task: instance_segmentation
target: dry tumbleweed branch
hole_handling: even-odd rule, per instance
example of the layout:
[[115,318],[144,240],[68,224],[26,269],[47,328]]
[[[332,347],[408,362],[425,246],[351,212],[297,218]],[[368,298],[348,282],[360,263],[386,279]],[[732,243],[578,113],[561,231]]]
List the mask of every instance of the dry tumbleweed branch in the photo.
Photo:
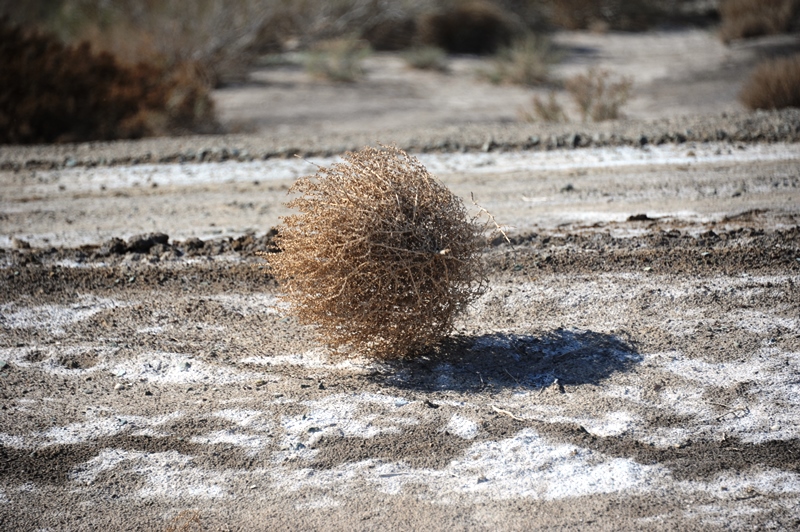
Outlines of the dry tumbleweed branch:
[[299,179],[289,191],[300,194],[287,205],[300,212],[284,218],[277,240],[281,252],[269,256],[271,271],[284,290],[283,296],[301,323],[317,325],[323,340],[335,349],[348,347],[354,351],[385,359],[412,356],[435,344],[451,331],[455,317],[484,290],[486,283],[480,261],[483,228],[473,219],[469,219],[462,201],[427,171],[417,159],[394,147],[368,148],[344,155],[344,161],[318,170],[316,174]]

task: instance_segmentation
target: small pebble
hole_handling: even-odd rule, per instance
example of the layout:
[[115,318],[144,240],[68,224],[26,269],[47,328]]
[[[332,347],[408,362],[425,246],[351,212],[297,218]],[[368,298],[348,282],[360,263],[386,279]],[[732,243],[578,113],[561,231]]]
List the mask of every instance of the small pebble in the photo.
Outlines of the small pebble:
[[124,389],[125,386],[121,383],[116,383],[114,387],[114,390],[118,391]]
[[187,371],[191,366],[191,365],[188,361],[184,361],[180,363],[179,366],[180,371]]

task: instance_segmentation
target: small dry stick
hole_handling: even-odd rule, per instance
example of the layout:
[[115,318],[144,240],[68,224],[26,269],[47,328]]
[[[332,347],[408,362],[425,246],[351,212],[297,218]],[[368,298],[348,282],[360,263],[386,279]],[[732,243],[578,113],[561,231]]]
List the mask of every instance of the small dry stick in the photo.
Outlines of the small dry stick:
[[515,247],[501,225],[499,225],[495,218],[488,210],[477,203],[474,197],[474,193],[471,193],[471,198],[473,205],[479,209],[478,213],[475,217],[476,219],[483,215],[487,215],[487,221],[483,228],[488,226],[490,223],[494,225],[496,230],[503,236],[504,240],[508,243],[512,250],[515,266],[517,263],[517,253]]
[[487,227],[490,222],[495,226],[496,230],[502,234],[504,238],[514,250],[514,247],[508,236],[501,226],[497,222],[494,216],[490,212],[475,201],[474,197],[474,193],[471,193],[471,198],[473,205],[479,209],[479,211],[475,218],[477,218],[484,214],[487,216],[488,220],[486,224]]
[[508,370],[504,368],[504,371],[518,384],[516,385],[520,385],[520,384],[519,380],[512,375]]
[[525,419],[521,418],[506,410],[498,408],[498,407],[493,405],[492,408],[495,412],[506,415],[517,421],[526,421]]

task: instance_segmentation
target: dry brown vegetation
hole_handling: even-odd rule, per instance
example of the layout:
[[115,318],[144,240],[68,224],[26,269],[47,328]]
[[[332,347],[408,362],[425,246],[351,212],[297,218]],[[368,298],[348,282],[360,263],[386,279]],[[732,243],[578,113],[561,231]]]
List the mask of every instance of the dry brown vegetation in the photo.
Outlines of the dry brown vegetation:
[[169,68],[190,62],[200,69],[206,82],[213,86],[224,82],[241,80],[256,56],[254,47],[258,32],[273,10],[268,8],[272,3],[259,0],[237,0],[231,3],[220,0],[145,0],[134,2],[123,0],[29,0],[27,9],[5,9],[16,21],[50,31],[66,43],[89,42],[95,50],[110,52],[122,61],[130,63],[145,61]]
[[530,110],[526,109],[520,109],[520,117],[523,121],[530,122],[534,122],[538,121],[555,123],[556,122],[564,122],[567,118],[563,108],[556,98],[555,91],[550,91],[546,101],[542,100],[537,94],[532,97],[532,107]]
[[440,48],[429,46],[420,46],[411,48],[404,53],[403,56],[407,64],[414,69],[423,70],[430,70],[444,72],[448,71],[447,57],[447,53]]
[[71,46],[63,45],[53,36],[23,29],[1,22],[0,28],[0,143],[29,143],[78,141],[137,137],[213,130],[215,126],[212,101],[197,71],[189,63],[178,65],[170,71],[150,63],[124,64],[107,52],[94,53],[88,43]]
[[624,77],[614,80],[610,72],[592,68],[587,73],[577,75],[567,80],[565,86],[580,112],[582,121],[589,119],[596,122],[620,118],[620,109],[629,99],[632,86],[632,80]]
[[[609,71],[592,68],[585,73],[576,75],[566,80],[564,84],[566,90],[576,106],[583,122],[590,120],[596,122],[621,118],[621,109],[629,99],[633,81],[628,77],[615,78]],[[568,114],[556,97],[556,92],[551,90],[546,101],[537,95],[533,95],[530,108],[523,108],[519,110],[520,119],[527,122],[562,122],[568,120]]]
[[548,38],[529,34],[515,40],[510,46],[500,50],[495,59],[494,70],[488,73],[489,80],[496,83],[510,83],[522,85],[536,85],[544,83],[549,79],[551,66],[559,60],[559,55],[552,46]]
[[96,50],[108,51],[127,63],[144,60],[168,67],[190,61],[200,67],[207,82],[214,86],[245,79],[249,68],[263,54],[299,49],[308,50],[319,42],[350,37],[364,39],[374,50],[401,50],[419,46],[435,46],[451,53],[493,53],[508,46],[521,35],[556,27],[581,28],[603,25],[611,29],[641,29],[676,16],[687,0],[601,0],[543,0],[539,2],[507,0],[341,0],[334,2],[319,0],[144,0],[137,2],[122,0],[30,0],[23,2],[0,0],[0,14],[10,14],[12,20],[46,29],[70,44],[87,39]]
[[747,107],[751,109],[780,109],[790,107],[800,107],[800,53],[793,56],[768,60],[757,66],[745,84],[740,94],[740,100]]
[[451,331],[455,318],[484,288],[484,278],[479,258],[483,244],[480,225],[468,218],[463,202],[428,172],[417,159],[398,149],[389,147],[369,148],[346,154],[343,162],[319,169],[315,175],[302,178],[293,185],[291,191],[300,195],[287,205],[300,212],[284,218],[277,241],[281,252],[269,255],[270,270],[280,284],[286,300],[301,323],[316,325],[323,340],[341,353],[353,352],[386,359],[413,356],[436,344]]
[[720,34],[723,41],[728,42],[732,40],[787,32],[791,29],[800,27],[800,0],[722,0],[719,8],[721,20]]
[[316,44],[307,58],[306,67],[311,74],[319,78],[340,82],[354,82],[363,76],[362,60],[370,53],[369,44],[359,39],[349,37],[320,42]]

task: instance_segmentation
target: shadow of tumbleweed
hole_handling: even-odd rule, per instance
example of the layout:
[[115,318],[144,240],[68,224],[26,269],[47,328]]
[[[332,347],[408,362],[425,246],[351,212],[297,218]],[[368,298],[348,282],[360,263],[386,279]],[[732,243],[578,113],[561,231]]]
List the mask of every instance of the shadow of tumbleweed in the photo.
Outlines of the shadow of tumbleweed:
[[448,339],[431,352],[415,359],[389,363],[391,370],[373,376],[383,384],[424,391],[468,391],[499,390],[508,388],[539,389],[549,386],[555,382],[568,385],[597,384],[615,373],[626,371],[643,359],[631,343],[618,336],[591,331],[557,329],[537,335],[491,334],[476,336],[455,336]]

